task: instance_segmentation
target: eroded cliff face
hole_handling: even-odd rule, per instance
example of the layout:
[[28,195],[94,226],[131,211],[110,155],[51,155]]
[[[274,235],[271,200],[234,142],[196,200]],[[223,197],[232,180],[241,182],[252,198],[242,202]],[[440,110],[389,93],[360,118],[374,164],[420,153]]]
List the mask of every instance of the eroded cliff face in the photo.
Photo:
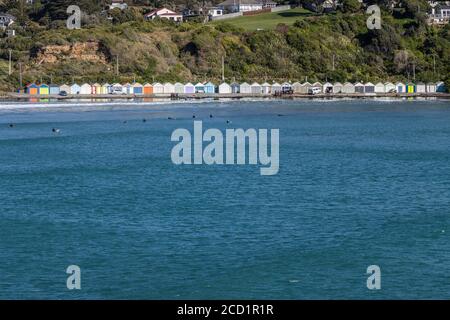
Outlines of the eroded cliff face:
[[87,62],[100,63],[106,64],[108,59],[100,43],[96,41],[91,41],[87,42],[77,42],[72,44],[62,45],[49,45],[42,48],[36,55],[36,62],[39,64],[54,64],[65,61],[72,60]]

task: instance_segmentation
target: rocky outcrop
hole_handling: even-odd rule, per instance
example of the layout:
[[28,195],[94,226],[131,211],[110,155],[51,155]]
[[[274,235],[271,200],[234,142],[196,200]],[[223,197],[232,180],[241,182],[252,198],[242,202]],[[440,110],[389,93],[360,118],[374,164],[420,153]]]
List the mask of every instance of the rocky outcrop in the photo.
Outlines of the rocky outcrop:
[[107,63],[107,57],[102,48],[101,44],[96,41],[91,41],[87,42],[77,42],[72,44],[64,45],[49,45],[41,48],[37,54],[36,59],[37,63],[41,64],[45,63],[52,64],[60,62],[64,60],[73,60],[89,62],[100,63]]

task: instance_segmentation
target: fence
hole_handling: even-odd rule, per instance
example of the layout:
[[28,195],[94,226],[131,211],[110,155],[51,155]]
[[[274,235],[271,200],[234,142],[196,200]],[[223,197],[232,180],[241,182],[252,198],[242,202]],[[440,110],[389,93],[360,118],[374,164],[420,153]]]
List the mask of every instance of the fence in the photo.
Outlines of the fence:
[[243,15],[243,12],[237,12],[233,13],[225,14],[224,15],[212,17],[211,19],[214,20],[223,20],[238,17]]
[[279,6],[271,8],[271,12],[276,12],[283,11],[291,9],[291,6],[289,5],[282,5],[280,6]]

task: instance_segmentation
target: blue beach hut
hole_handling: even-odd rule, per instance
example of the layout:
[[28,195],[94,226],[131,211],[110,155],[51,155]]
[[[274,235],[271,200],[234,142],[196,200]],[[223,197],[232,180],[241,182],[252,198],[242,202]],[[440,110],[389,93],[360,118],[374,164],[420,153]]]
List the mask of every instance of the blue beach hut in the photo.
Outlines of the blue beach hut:
[[436,85],[436,92],[442,92],[440,93],[446,92],[446,88],[444,82],[437,82]]
[[215,85],[213,83],[209,82],[204,85],[205,94],[206,93],[210,94],[215,93]]
[[231,89],[232,93],[237,94],[235,93],[240,93],[240,84],[235,82],[234,82],[230,85],[231,87]]
[[204,84],[200,83],[197,83],[195,86],[195,93],[205,93],[205,88]]
[[50,84],[49,89],[50,94],[53,95],[59,95],[60,91],[60,87],[58,85],[54,84]]

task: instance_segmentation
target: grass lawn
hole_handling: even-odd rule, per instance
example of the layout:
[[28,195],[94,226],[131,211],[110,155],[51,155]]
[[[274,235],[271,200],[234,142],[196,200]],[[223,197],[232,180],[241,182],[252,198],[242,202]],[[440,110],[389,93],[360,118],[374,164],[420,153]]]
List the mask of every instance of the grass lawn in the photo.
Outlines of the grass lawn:
[[287,25],[291,25],[297,20],[302,17],[314,15],[311,11],[301,8],[296,8],[294,9],[271,13],[264,13],[252,16],[243,16],[235,18],[223,20],[218,20],[211,23],[215,23],[213,24],[224,22],[232,24],[238,27],[244,28],[246,30],[269,29],[274,29],[279,23],[283,23]]

